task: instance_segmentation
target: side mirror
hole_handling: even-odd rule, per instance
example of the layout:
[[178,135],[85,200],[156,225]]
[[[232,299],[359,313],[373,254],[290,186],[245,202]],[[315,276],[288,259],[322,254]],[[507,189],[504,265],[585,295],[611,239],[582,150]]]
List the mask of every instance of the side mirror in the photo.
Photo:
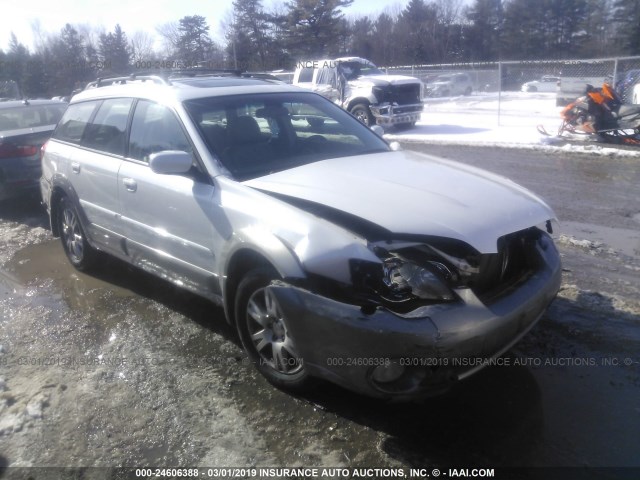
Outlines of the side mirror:
[[384,133],[384,128],[381,126],[376,124],[376,125],[371,126],[370,129],[379,136],[382,137]]
[[187,173],[191,168],[193,161],[192,155],[183,151],[171,150],[167,150],[151,154],[149,158],[149,166],[154,173],[163,174],[180,174]]

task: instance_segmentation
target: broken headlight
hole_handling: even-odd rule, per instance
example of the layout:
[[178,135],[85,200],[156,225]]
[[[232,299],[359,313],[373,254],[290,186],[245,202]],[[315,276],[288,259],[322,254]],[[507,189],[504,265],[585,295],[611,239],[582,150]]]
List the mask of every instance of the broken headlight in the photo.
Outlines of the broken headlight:
[[430,255],[428,259],[423,258],[416,259],[396,253],[392,253],[382,249],[377,249],[377,253],[380,258],[380,263],[355,260],[350,261],[352,281],[353,287],[371,301],[391,308],[406,311],[416,308],[425,303],[438,303],[452,301],[457,298],[451,288],[459,283],[459,276],[454,268]]
[[437,301],[449,301],[455,298],[452,291],[445,282],[454,275],[444,264],[437,262],[429,262],[424,266],[413,263],[396,256],[392,256],[383,260],[383,275],[382,282],[393,299],[416,297],[424,300]]

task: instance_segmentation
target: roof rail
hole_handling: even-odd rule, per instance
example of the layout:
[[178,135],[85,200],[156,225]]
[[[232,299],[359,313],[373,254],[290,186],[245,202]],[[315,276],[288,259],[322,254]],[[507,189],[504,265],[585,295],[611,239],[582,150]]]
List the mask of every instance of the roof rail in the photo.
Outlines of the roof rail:
[[84,89],[87,89],[120,84],[126,84],[129,82],[145,82],[147,81],[163,85],[171,85],[171,79],[213,76],[231,76],[243,78],[254,78],[270,80],[281,80],[275,76],[268,73],[258,72],[245,72],[235,69],[217,69],[196,67],[189,69],[167,70],[148,72],[141,72],[124,76],[101,77],[94,81],[88,83]]
[[242,71],[235,69],[207,68],[196,67],[187,69],[169,70],[162,72],[167,74],[167,78],[194,77],[201,76],[236,76],[238,77],[242,75]]
[[97,88],[105,86],[120,84],[126,84],[127,82],[138,81],[144,82],[149,81],[160,84],[169,84],[170,82],[158,75],[146,75],[132,74],[127,76],[101,77],[94,81],[88,83],[85,89],[93,88]]

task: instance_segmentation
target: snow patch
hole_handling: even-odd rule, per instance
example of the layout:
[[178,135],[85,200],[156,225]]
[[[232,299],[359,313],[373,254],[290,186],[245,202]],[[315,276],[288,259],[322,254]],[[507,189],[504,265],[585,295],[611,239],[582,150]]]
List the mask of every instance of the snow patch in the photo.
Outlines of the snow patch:
[[424,111],[419,122],[410,130],[385,134],[385,138],[391,141],[414,142],[437,144],[527,149],[551,152],[587,153],[599,156],[609,156],[640,157],[640,149],[620,149],[610,145],[595,144],[587,137],[581,140],[584,144],[566,144],[565,140],[545,136],[538,133],[537,126],[542,124],[549,133],[556,133],[560,123],[560,112],[562,108],[555,106],[555,93],[548,93],[502,92],[504,93],[479,93],[464,97],[441,99],[426,99]]

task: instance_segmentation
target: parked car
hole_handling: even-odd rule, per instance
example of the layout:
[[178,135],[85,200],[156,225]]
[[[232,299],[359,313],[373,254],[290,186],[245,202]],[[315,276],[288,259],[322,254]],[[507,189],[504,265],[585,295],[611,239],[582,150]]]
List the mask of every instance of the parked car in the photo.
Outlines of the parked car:
[[599,86],[606,82],[611,83],[612,79],[611,70],[611,66],[608,62],[602,61],[577,61],[563,63],[560,79],[556,93],[556,106],[563,106],[586,94],[587,85]]
[[47,100],[0,101],[0,200],[4,200],[29,193],[37,193],[41,174],[40,153],[40,148],[50,136],[66,108],[66,103]]
[[[253,78],[196,76],[166,80],[121,78],[122,85],[96,86],[75,96],[44,150],[41,188],[54,236],[60,236],[68,260],[82,271],[102,261],[103,251],[221,304],[258,370],[275,385],[300,390],[321,378],[374,397],[406,399],[442,391],[481,368],[489,359],[503,354],[535,324],[559,290],[561,271],[559,255],[547,230],[555,214],[540,198],[505,178],[456,162],[407,151],[396,151],[368,127],[321,95],[279,82]],[[314,126],[307,121],[308,116],[324,119]]]
[[351,113],[368,127],[376,124],[385,127],[412,127],[420,118],[424,106],[421,99],[423,84],[418,78],[403,75],[387,75],[369,60],[358,57],[342,57],[331,59],[298,61],[292,83],[297,86],[311,90],[324,96]]
[[559,77],[546,75],[540,78],[540,80],[535,80],[527,82],[523,84],[521,90],[524,92],[556,92],[557,90],[560,79]]
[[426,89],[426,95],[433,97],[445,97],[463,95],[470,95],[473,90],[473,84],[468,74],[464,73],[451,73],[453,74],[440,75],[432,82],[427,84]]
[[616,91],[622,100],[626,103],[635,103],[633,96],[633,91],[634,87],[640,80],[640,69],[633,69],[624,72],[621,76],[620,80],[616,83],[615,88]]

